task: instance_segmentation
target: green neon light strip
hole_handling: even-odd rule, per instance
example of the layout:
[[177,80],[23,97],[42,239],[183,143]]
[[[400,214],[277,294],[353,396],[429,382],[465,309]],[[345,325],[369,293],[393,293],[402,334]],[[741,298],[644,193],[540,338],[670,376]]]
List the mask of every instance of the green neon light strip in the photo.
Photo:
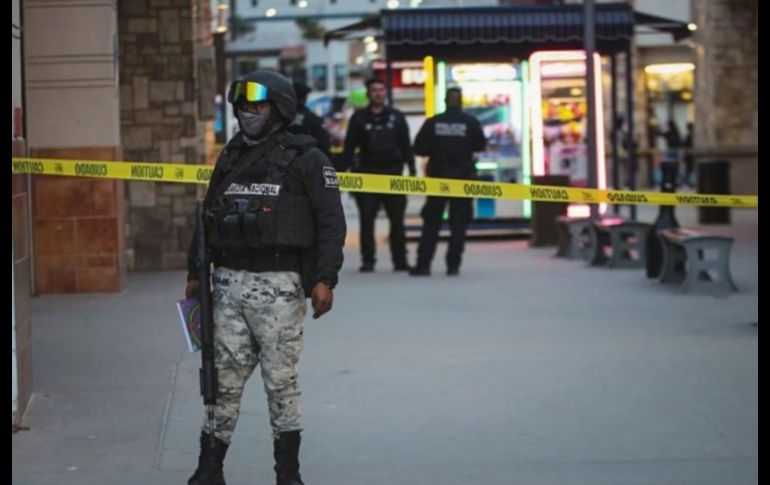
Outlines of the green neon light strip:
[[479,161],[481,162],[476,162],[475,167],[480,170],[497,170],[499,166],[499,164],[495,162],[485,161]]
[[[521,149],[522,163],[522,184],[531,185],[531,157],[529,111],[529,65],[528,61],[524,60],[520,62],[521,74],[521,87],[522,91],[521,96],[522,101],[521,105],[522,127]],[[524,217],[531,218],[532,210],[531,200],[524,200],[523,207]]]
[[438,114],[443,113],[446,109],[445,101],[446,85],[446,61],[438,61],[437,66],[437,73],[435,87],[435,113]]

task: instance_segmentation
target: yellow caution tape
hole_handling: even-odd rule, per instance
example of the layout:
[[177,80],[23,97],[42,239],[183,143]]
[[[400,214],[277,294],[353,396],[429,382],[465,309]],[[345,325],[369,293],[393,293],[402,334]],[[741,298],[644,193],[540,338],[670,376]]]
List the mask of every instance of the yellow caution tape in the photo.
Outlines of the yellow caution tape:
[[[584,188],[473,181],[467,180],[396,176],[355,173],[342,173],[338,175],[340,191],[413,195],[563,202],[592,204],[599,203],[633,205],[710,206],[745,208],[758,208],[758,195],[726,195],[605,190]],[[213,166],[176,164],[22,158],[12,158],[12,173],[21,173],[162,182],[193,183],[208,184],[213,170]]]
[[117,179],[143,181],[192,183],[208,183],[214,168],[208,165],[195,165],[156,163],[146,163],[50,159],[12,158],[13,173],[24,173],[82,177]]

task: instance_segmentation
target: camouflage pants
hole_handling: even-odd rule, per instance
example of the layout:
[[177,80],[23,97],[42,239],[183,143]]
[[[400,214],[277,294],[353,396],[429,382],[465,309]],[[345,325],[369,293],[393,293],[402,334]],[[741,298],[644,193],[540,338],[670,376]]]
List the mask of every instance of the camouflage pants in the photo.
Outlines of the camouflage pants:
[[[303,343],[303,321],[306,314],[306,304],[300,276],[294,272],[275,272],[253,273],[220,267],[215,270],[213,277],[213,308],[215,327],[215,352],[219,383],[219,393],[215,407],[215,435],[229,444],[238,418],[242,393],[245,385],[257,365],[261,363],[261,373],[267,397],[271,424],[274,434],[300,429],[301,412],[297,379],[297,367]],[[203,431],[210,432],[208,420],[204,419]]]

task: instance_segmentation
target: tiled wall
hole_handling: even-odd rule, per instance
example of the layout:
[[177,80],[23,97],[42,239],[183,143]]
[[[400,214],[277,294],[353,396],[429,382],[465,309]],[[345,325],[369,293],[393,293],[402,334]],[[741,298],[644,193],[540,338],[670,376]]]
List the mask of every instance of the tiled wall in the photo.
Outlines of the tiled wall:
[[[34,246],[35,289],[37,293],[80,293],[121,291],[124,279],[122,214],[123,194],[123,181],[37,176],[33,182]],[[116,149],[103,148],[75,149],[35,150],[34,156],[44,158],[84,159],[101,160],[119,159]]]

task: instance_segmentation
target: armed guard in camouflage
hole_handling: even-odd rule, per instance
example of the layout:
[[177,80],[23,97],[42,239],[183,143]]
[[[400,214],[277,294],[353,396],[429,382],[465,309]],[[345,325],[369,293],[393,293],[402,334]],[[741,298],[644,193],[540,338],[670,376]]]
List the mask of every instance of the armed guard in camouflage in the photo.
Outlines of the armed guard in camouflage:
[[[285,127],[295,119],[297,103],[292,85],[288,79],[272,71],[258,70],[231,85],[228,98],[236,113],[240,130],[226,146],[215,167],[205,201],[205,220],[209,259],[214,268],[212,289],[215,361],[218,380],[218,392],[212,420],[206,419],[201,434],[201,449],[198,467],[188,485],[224,485],[223,461],[237,421],[244,385],[259,363],[267,397],[274,442],[275,471],[278,485],[302,485],[298,461],[301,425],[300,391],[297,380],[297,367],[303,343],[303,321],[306,314],[306,298],[311,297],[315,319],[331,309],[338,272],[343,262],[342,250],[346,230],[336,174],[330,162],[309,136],[288,134]],[[189,253],[187,297],[197,296],[199,290],[197,243],[193,239]]]

